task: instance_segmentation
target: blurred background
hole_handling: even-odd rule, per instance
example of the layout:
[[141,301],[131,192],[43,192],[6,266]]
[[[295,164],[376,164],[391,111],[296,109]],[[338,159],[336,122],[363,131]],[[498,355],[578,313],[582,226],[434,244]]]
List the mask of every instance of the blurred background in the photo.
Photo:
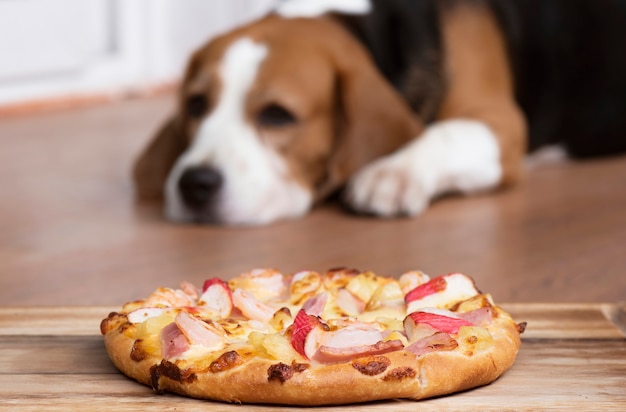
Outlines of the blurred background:
[[71,99],[147,93],[171,86],[180,76],[190,52],[212,36],[237,24],[253,18],[267,11],[273,1],[269,0],[129,0],[0,0],[0,106],[32,105],[37,102],[62,98]]
[[148,295],[157,285],[174,287],[183,279],[200,285],[207,277],[229,278],[256,267],[275,267],[286,273],[307,269],[322,271],[343,265],[393,276],[419,268],[433,276],[458,270],[474,276],[479,285],[485,285],[498,301],[549,302],[619,301],[626,297],[626,213],[626,158],[622,156],[575,163],[558,155],[529,162],[527,180],[512,189],[479,196],[446,198],[435,202],[423,215],[409,219],[377,219],[352,215],[330,201],[303,218],[262,227],[238,228],[173,224],[164,219],[160,205],[141,205],[135,199],[130,172],[138,154],[173,110],[176,86],[190,53],[210,37],[266,12],[275,0],[0,0],[0,306],[55,305],[116,305]]

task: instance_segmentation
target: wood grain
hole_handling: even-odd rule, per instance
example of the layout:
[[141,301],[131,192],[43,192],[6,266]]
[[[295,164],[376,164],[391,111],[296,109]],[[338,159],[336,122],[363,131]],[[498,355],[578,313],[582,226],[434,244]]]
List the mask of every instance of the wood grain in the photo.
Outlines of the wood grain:
[[529,169],[527,181],[510,190],[479,196],[442,198],[423,214],[417,218],[384,220],[349,215],[333,202],[322,206],[304,218],[258,228],[203,227],[171,224],[162,219],[160,206],[135,204],[129,171],[136,155],[174,105],[170,95],[154,99],[134,100],[82,109],[0,119],[0,305],[117,305],[147,294],[158,285],[176,286],[183,278],[199,284],[210,275],[228,278],[255,267],[276,267],[286,273],[308,268],[322,271],[335,266],[349,266],[393,276],[417,267],[432,275],[460,271],[470,274],[499,301],[522,302],[592,302],[615,301],[626,297],[626,252],[626,156],[582,162],[540,162]]
[[[526,411],[554,409],[598,410],[624,410],[626,404],[626,340],[605,315],[623,309],[624,305],[597,304],[505,304],[518,321],[529,321],[518,358],[512,369],[491,385],[446,397],[417,402],[398,400],[353,406],[315,408],[324,411],[346,410],[373,411],[507,410]],[[276,407],[248,405],[243,406],[193,400],[171,395],[156,395],[148,388],[126,378],[116,371],[108,359],[97,327],[101,318],[111,308],[101,307],[63,307],[59,308],[4,308],[0,310],[0,410],[34,411],[111,410],[172,410],[207,411],[276,410]],[[72,332],[71,325],[75,322],[77,332]]]

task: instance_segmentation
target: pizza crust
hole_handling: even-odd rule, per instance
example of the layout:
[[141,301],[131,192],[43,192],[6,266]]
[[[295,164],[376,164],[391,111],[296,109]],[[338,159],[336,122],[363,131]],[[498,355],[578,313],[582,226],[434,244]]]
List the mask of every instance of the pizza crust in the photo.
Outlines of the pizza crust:
[[[498,315],[488,328],[493,337],[493,345],[481,352],[469,356],[457,351],[434,351],[418,357],[412,353],[402,350],[378,356],[388,359],[388,366],[372,358],[374,367],[369,367],[368,358],[358,358],[351,362],[327,365],[319,364],[297,367],[292,375],[283,381],[278,377],[268,380],[268,370],[280,361],[252,357],[241,364],[225,371],[215,372],[206,371],[192,373],[180,370],[173,364],[163,364],[162,359],[148,356],[141,360],[131,360],[134,342],[132,324],[124,322],[125,315],[109,316],[110,321],[104,320],[102,328],[106,348],[114,365],[126,375],[161,392],[172,392],[196,398],[242,403],[268,403],[298,405],[317,405],[342,404],[399,398],[420,399],[447,394],[485,385],[495,380],[512,366],[520,345],[519,331],[512,319],[498,308]],[[291,365],[285,365],[288,371]]]

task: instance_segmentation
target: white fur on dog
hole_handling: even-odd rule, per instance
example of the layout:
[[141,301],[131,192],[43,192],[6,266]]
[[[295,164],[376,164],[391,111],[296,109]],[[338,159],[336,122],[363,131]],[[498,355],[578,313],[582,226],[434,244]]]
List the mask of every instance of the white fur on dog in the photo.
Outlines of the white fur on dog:
[[415,215],[424,210],[433,198],[444,193],[455,192],[469,193],[493,188],[499,183],[502,173],[499,147],[493,132],[482,122],[470,120],[450,120],[433,124],[417,139],[393,154],[380,159],[365,167],[354,176],[348,184],[346,201],[356,210],[385,216],[404,215]]
[[277,6],[276,11],[279,15],[289,18],[306,17],[310,18],[319,16],[331,12],[335,12],[349,14],[367,14],[371,9],[371,4],[369,0],[285,0]]
[[286,163],[282,157],[263,143],[252,126],[246,123],[244,112],[247,94],[254,82],[260,65],[268,53],[267,47],[244,38],[233,43],[226,52],[220,67],[222,89],[218,104],[210,115],[202,121],[198,133],[189,149],[180,157],[171,172],[166,183],[166,212],[169,218],[184,221],[193,218],[182,202],[178,189],[178,181],[183,172],[189,167],[203,165],[213,167],[222,174],[224,181],[217,199],[216,219],[219,223],[236,224],[264,224],[280,218],[301,216],[309,210],[312,202],[312,193],[291,179]]

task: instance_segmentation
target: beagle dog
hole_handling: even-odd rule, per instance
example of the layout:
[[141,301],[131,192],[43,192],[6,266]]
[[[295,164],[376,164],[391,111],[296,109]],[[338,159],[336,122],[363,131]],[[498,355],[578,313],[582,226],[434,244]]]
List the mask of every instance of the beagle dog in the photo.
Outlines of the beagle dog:
[[208,223],[256,225],[304,215],[313,205],[341,189],[346,202],[354,211],[388,217],[420,214],[436,197],[449,193],[475,193],[513,184],[522,177],[525,152],[547,143],[562,142],[573,155],[584,156],[625,151],[626,59],[609,41],[626,38],[624,1],[550,0],[284,0],[267,16],[214,39],[191,56],[180,90],[177,110],[139,157],[134,170],[137,193],[142,198],[164,198],[166,214],[171,220]]

